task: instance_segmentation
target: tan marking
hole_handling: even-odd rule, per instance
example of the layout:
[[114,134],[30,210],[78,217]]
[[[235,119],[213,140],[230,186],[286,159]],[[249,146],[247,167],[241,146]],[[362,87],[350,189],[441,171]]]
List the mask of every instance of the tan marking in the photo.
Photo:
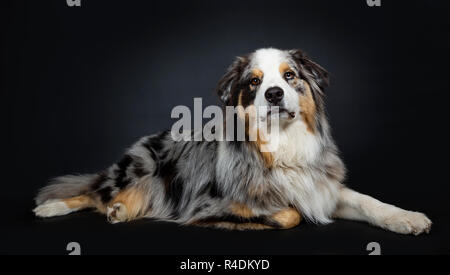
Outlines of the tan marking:
[[74,197],[70,198],[64,199],[62,201],[66,204],[68,208],[72,209],[81,210],[89,208],[95,208],[101,213],[106,213],[106,206],[98,199],[94,199],[91,197],[87,195],[83,195]]
[[245,218],[250,218],[254,216],[252,210],[245,205],[240,203],[234,203],[230,206],[230,210],[234,215],[239,216]]
[[272,216],[273,221],[274,220],[282,226],[282,228],[287,229],[293,228],[299,224],[302,218],[299,212],[296,210],[292,208],[287,208],[285,209],[280,211]]
[[269,168],[273,167],[274,162],[274,158],[271,152],[262,152],[262,151],[261,147],[267,144],[267,142],[261,139],[261,135],[258,129],[257,134],[257,139],[255,143],[262,157],[266,167]]
[[[206,227],[210,227],[226,229],[233,230],[256,230],[275,229],[274,227],[269,225],[257,223],[235,223],[223,221],[214,221],[201,220],[190,223],[192,225]],[[271,216],[271,219],[276,222],[280,225],[282,229],[288,229],[292,228],[296,226],[300,223],[302,218],[298,211],[292,208],[287,208],[278,212]],[[245,216],[245,214],[250,215],[247,212],[246,206],[241,204],[237,204],[233,207],[238,207],[238,211],[242,211]],[[248,217],[244,217],[242,214],[242,217],[246,218]]]
[[302,117],[307,126],[307,130],[312,133],[314,133],[316,129],[315,119],[316,107],[309,84],[305,81],[303,81],[303,82],[305,86],[305,90],[304,94],[300,94],[299,97],[300,114]]
[[263,78],[264,74],[260,69],[253,69],[252,72],[252,78],[259,78],[261,80]]
[[279,69],[280,74],[283,75],[288,71],[292,71],[292,70],[288,63],[284,62],[280,64]]
[[95,205],[90,197],[85,195],[81,195],[81,196],[72,197],[72,198],[63,199],[63,201],[67,206],[68,208],[73,209],[83,209],[91,207],[94,207]]
[[127,220],[134,219],[141,216],[145,214],[144,212],[146,209],[146,201],[144,198],[143,191],[138,187],[134,186],[128,188],[123,191],[119,192],[115,198],[114,198],[110,204],[110,207],[117,203],[122,203],[126,207],[127,213]]
[[[262,139],[262,135],[257,128],[249,126],[255,126],[256,122],[256,108],[253,104],[244,109],[242,105],[242,95],[243,91],[241,91],[239,95],[238,102],[237,111],[240,118],[245,120],[245,131],[248,137],[252,137],[253,140],[256,136],[256,141],[251,141],[256,145],[257,150],[259,151],[264,162],[267,168],[272,168],[274,161],[274,156],[269,152],[262,152],[261,147],[267,143],[267,141]],[[254,123],[250,123],[251,120]]]
[[95,199],[88,195],[82,195],[78,196],[64,199],[62,201],[66,204],[68,208],[73,209],[81,210],[89,208],[95,208],[101,213],[106,213],[106,206],[101,202],[99,198]]
[[237,111],[239,118],[242,118],[240,119],[244,120],[246,116],[245,114],[245,110],[242,104],[242,98],[243,90],[241,90],[239,94],[238,100]]

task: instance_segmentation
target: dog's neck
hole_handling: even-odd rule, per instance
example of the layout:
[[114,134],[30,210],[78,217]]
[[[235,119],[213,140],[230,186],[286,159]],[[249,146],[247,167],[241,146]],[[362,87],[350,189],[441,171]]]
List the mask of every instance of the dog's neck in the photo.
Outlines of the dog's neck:
[[[257,128],[257,139],[250,139],[247,131],[247,141],[233,141],[232,143],[241,143],[246,145],[252,151],[261,156],[264,164],[268,168],[297,166],[308,166],[314,164],[322,151],[323,144],[321,138],[318,133],[311,132],[306,123],[304,123],[302,119],[298,118],[288,123],[281,123],[279,128],[275,131],[272,127],[268,133]],[[217,134],[223,136],[225,141],[225,127],[220,127]]]
[[297,120],[280,129],[279,134],[271,136],[269,136],[269,141],[274,144],[276,149],[272,153],[274,160],[274,165],[291,166],[299,166],[297,165],[305,166],[314,163],[321,150],[320,138],[310,131],[305,123],[301,120]]
[[306,166],[314,164],[320,154],[322,145],[320,138],[316,133],[310,131],[305,123],[302,120],[298,119],[287,124],[281,124],[277,131],[271,130],[269,134],[265,133],[268,131],[257,131],[258,135],[256,141],[246,141],[247,144],[257,152],[262,158],[265,166],[269,168],[281,167]]

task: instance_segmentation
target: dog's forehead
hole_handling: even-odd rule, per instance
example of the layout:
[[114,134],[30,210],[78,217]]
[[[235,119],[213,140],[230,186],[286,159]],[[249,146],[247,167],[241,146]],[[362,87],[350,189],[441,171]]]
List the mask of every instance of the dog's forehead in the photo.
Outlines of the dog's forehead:
[[251,62],[251,67],[256,68],[264,72],[264,73],[277,72],[280,65],[286,63],[290,63],[289,55],[286,51],[270,48],[267,49],[262,49],[258,50],[252,55]]

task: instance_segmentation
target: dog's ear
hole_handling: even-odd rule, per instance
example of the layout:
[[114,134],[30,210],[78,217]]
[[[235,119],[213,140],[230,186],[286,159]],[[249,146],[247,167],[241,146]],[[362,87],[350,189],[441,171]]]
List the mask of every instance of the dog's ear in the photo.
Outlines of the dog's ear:
[[[329,86],[329,76],[327,71],[322,67],[318,64],[311,60],[303,51],[298,49],[294,50],[290,50],[289,52],[299,68],[301,74],[309,81],[313,80],[323,93],[325,88]],[[314,83],[309,83],[312,84]]]
[[248,63],[248,57],[237,57],[233,63],[228,69],[226,73],[220,80],[217,86],[217,92],[221,101],[224,105],[228,105],[232,95],[234,88],[237,86],[245,68]]

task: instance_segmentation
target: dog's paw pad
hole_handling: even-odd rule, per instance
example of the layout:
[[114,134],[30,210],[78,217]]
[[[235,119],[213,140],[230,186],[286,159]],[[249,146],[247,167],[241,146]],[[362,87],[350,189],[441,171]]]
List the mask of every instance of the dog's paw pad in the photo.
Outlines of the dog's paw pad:
[[107,218],[109,222],[113,224],[123,222],[127,220],[127,210],[125,205],[121,203],[116,203],[111,206],[112,207],[107,207]]

